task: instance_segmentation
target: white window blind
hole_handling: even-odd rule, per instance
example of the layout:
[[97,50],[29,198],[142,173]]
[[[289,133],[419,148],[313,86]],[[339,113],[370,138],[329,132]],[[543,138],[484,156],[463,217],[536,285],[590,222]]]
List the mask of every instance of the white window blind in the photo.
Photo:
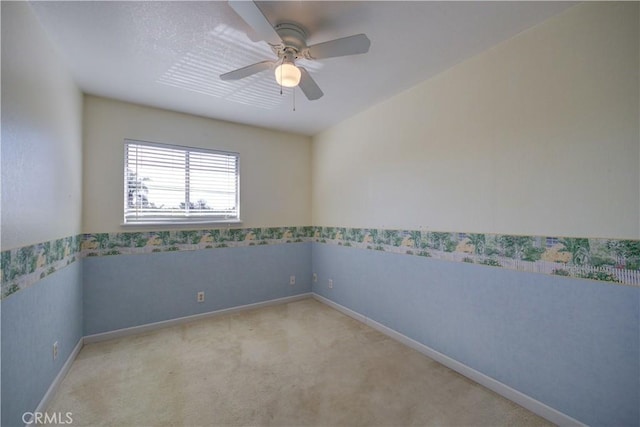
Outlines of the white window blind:
[[239,155],[235,153],[129,140],[125,140],[124,197],[124,223],[167,222],[192,222],[239,221]]

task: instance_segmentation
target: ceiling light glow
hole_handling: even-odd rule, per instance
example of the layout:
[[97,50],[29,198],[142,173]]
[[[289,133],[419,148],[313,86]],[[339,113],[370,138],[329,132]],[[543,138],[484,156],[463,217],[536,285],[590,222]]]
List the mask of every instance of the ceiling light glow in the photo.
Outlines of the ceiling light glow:
[[293,64],[288,62],[284,62],[278,66],[275,70],[275,77],[278,84],[285,87],[294,87],[298,85],[301,77],[301,73],[299,69]]

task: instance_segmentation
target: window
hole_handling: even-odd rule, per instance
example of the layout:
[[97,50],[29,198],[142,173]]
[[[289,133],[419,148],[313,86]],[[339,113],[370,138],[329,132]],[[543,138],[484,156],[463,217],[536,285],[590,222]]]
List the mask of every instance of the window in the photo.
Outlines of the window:
[[125,140],[124,195],[124,223],[170,223],[193,222],[239,221],[239,155],[235,153],[129,140]]

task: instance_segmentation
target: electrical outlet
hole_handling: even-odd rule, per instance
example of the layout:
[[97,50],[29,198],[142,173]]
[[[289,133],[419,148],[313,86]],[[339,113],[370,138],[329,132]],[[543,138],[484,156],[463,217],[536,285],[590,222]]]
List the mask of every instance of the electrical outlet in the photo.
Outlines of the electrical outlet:
[[57,360],[58,354],[58,343],[57,341],[53,343],[52,353],[53,357],[53,360]]
[[204,291],[201,291],[197,293],[197,302],[201,302],[200,303],[205,301],[205,295]]
[[315,273],[313,273],[313,282],[317,282],[318,278],[317,274]]
[[333,281],[334,280],[330,279],[328,281],[328,286],[330,289],[333,288]]
[[295,285],[295,275],[291,275],[290,277],[290,281],[289,284],[291,285]]

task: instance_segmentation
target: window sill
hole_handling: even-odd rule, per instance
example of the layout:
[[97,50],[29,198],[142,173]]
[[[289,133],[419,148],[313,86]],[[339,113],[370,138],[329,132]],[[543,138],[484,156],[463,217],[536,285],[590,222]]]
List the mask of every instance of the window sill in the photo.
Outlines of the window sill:
[[219,226],[223,226],[238,225],[242,224],[242,220],[235,220],[209,221],[184,221],[176,222],[158,221],[121,223],[120,226],[126,228],[143,228],[156,227],[175,228],[185,226],[210,226],[214,227]]

